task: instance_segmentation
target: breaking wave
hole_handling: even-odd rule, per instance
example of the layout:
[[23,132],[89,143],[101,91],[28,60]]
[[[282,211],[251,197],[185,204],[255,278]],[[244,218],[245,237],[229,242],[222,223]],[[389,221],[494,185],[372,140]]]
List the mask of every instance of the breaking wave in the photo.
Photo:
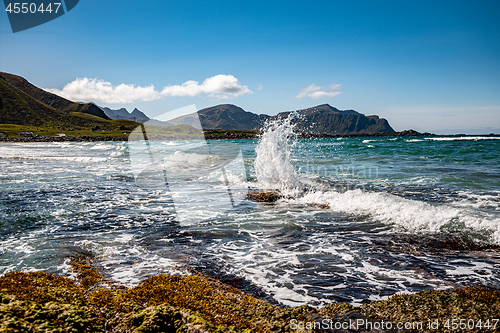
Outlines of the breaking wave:
[[[279,203],[283,204],[306,205],[320,205],[332,211],[345,214],[368,217],[368,220],[381,222],[393,226],[395,231],[431,233],[444,232],[459,232],[473,234],[494,244],[500,245],[500,218],[494,214],[450,203],[431,203],[409,199],[382,191],[359,189],[342,191],[334,190],[315,184],[308,179],[300,179],[293,166],[291,156],[298,139],[294,131],[293,118],[297,116],[292,113],[290,117],[275,119],[267,124],[256,148],[256,157],[254,165],[258,183],[262,189],[279,191],[283,196]],[[435,140],[467,140],[490,139],[489,137],[469,137],[465,138],[431,138]],[[362,142],[370,142],[369,139]]]

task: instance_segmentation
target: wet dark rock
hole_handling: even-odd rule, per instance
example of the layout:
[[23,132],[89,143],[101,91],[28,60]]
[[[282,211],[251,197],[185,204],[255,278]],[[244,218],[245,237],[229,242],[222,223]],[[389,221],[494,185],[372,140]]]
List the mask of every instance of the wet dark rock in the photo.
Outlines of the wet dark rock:
[[414,253],[427,252],[431,253],[452,252],[488,251],[496,252],[500,251],[500,246],[475,238],[465,233],[436,233],[438,234],[418,235],[395,235],[391,241],[387,241],[384,247],[397,251]]
[[258,202],[266,202],[270,203],[275,202],[281,198],[283,197],[277,192],[270,191],[272,192],[252,192],[247,194],[246,197],[254,200]]

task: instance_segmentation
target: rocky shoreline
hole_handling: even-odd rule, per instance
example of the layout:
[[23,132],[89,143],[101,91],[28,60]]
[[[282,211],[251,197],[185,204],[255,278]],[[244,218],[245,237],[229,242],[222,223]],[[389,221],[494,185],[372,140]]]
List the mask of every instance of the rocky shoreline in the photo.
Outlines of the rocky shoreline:
[[[488,319],[489,330],[493,328],[500,312],[500,291],[476,287],[467,287],[448,290],[425,290],[412,295],[395,295],[384,301],[367,302],[359,307],[343,303],[332,303],[318,309],[308,306],[284,308],[251,296],[227,284],[194,271],[189,276],[158,275],[147,278],[134,288],[128,288],[106,279],[91,258],[83,256],[74,256],[69,263],[77,280],[53,274],[38,272],[23,273],[13,272],[0,276],[0,332],[212,332],[380,332],[380,324],[385,322],[384,332],[450,332],[455,331],[450,319],[465,318],[468,324],[484,324]],[[413,330],[394,329],[401,323],[409,323]],[[430,328],[430,323],[439,323],[439,329]]]
[[[106,273],[99,265],[98,261],[90,254],[70,256],[70,265],[74,278],[41,272],[10,272],[0,277],[0,332],[112,332],[116,333],[175,332],[231,332],[235,333],[266,332],[453,332],[460,330],[477,331],[499,331],[500,291],[477,286],[469,286],[446,290],[424,290],[411,295],[394,294],[388,300],[374,301],[365,300],[359,307],[343,303],[330,303],[318,308],[307,306],[287,307],[265,300],[267,296],[244,292],[239,281],[224,280],[220,275],[209,275],[185,266],[190,275],[181,276],[161,274],[149,277],[133,288],[127,287],[105,277]],[[258,202],[273,203],[281,197],[280,192],[251,192],[248,197]],[[396,329],[400,325],[410,329]]]
[[[128,141],[128,136],[40,136],[32,137],[0,137],[0,143],[3,142],[89,142],[112,141]],[[477,135],[456,134],[454,135],[438,135],[426,132],[422,133],[412,130],[406,130],[399,132],[391,132],[372,134],[331,135],[302,133],[297,133],[297,137],[302,138],[332,138],[371,137],[408,137],[412,136],[441,137],[472,137]],[[206,140],[237,139],[260,139],[261,131],[241,131],[207,130],[204,134]],[[161,136],[149,136],[147,140],[154,141],[186,140],[186,136]],[[480,136],[495,137],[500,137],[500,134],[486,134]]]
[[[372,134],[357,134],[335,135],[324,134],[302,133],[296,133],[298,138],[326,138],[359,137],[397,137],[401,136],[405,137],[410,136],[438,136],[435,134],[426,132],[424,134],[414,130],[404,130],[406,131],[394,132],[387,132]],[[205,139],[252,139],[259,138],[262,133],[259,131],[244,131],[247,133],[239,133],[239,131],[211,130],[207,130],[205,133]]]
[[127,141],[128,137],[125,136],[121,137],[97,136],[79,136],[75,137],[69,136],[37,136],[33,137],[6,137],[0,138],[0,142],[88,142],[111,141]]

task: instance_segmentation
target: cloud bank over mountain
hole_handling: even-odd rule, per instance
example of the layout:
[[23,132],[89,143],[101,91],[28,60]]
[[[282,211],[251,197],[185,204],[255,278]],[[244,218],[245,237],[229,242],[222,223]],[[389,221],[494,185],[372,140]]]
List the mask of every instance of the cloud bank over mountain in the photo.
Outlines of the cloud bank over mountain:
[[253,93],[247,86],[243,86],[239,83],[237,78],[232,75],[217,75],[212,77],[205,79],[202,84],[193,80],[187,81],[181,85],[174,85],[165,87],[161,93],[164,96],[174,96],[191,97],[198,96],[202,94],[206,94],[210,97],[213,97],[217,99],[230,99]]
[[45,90],[70,100],[86,102],[92,102],[112,104],[127,104],[139,101],[150,101],[172,96],[185,97],[207,96],[218,100],[223,99],[231,99],[253,93],[248,87],[240,84],[237,78],[232,75],[219,74],[204,80],[201,84],[197,81],[193,80],[189,80],[179,85],[169,85],[164,87],[162,91],[157,91],[153,85],[143,87],[132,84],[127,84],[123,83],[115,86],[110,82],[95,78],[78,78],[64,86],[62,90],[56,89],[45,89]]

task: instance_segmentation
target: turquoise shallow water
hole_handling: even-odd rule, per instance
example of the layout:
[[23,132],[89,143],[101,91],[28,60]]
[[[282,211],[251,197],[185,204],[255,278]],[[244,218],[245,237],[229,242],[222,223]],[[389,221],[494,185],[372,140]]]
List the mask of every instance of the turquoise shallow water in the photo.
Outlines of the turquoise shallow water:
[[[0,274],[14,270],[43,270],[70,275],[67,263],[70,255],[80,253],[95,256],[110,277],[130,286],[151,275],[161,273],[186,274],[191,267],[223,279],[244,281],[243,286],[254,292],[261,291],[278,302],[288,305],[313,304],[335,301],[359,302],[378,299],[397,292],[413,292],[428,288],[443,288],[471,284],[500,288],[500,176],[500,139],[491,137],[409,137],[300,139],[286,144],[271,140],[267,149],[290,153],[282,159],[261,155],[256,163],[258,140],[226,140],[222,143],[208,145],[208,156],[200,142],[150,142],[149,150],[157,160],[146,174],[141,165],[144,160],[136,147],[125,142],[75,143],[3,143],[0,147]],[[287,196],[275,204],[256,203],[244,198],[247,191],[275,186]],[[257,174],[275,175],[264,185]],[[224,152],[230,152],[232,162],[224,158]]]
[[[319,170],[326,177],[333,177],[337,171],[349,171],[344,173],[349,178],[368,178],[389,183],[436,184],[440,186],[455,187],[460,189],[483,190],[489,190],[498,191],[500,184],[500,142],[499,138],[477,137],[451,138],[447,137],[439,138],[408,138],[401,137],[397,138],[375,138],[325,139],[303,140],[298,143],[298,158],[305,166],[306,173],[312,173],[306,168],[310,165],[316,165]],[[319,166],[325,163],[325,167]]]

